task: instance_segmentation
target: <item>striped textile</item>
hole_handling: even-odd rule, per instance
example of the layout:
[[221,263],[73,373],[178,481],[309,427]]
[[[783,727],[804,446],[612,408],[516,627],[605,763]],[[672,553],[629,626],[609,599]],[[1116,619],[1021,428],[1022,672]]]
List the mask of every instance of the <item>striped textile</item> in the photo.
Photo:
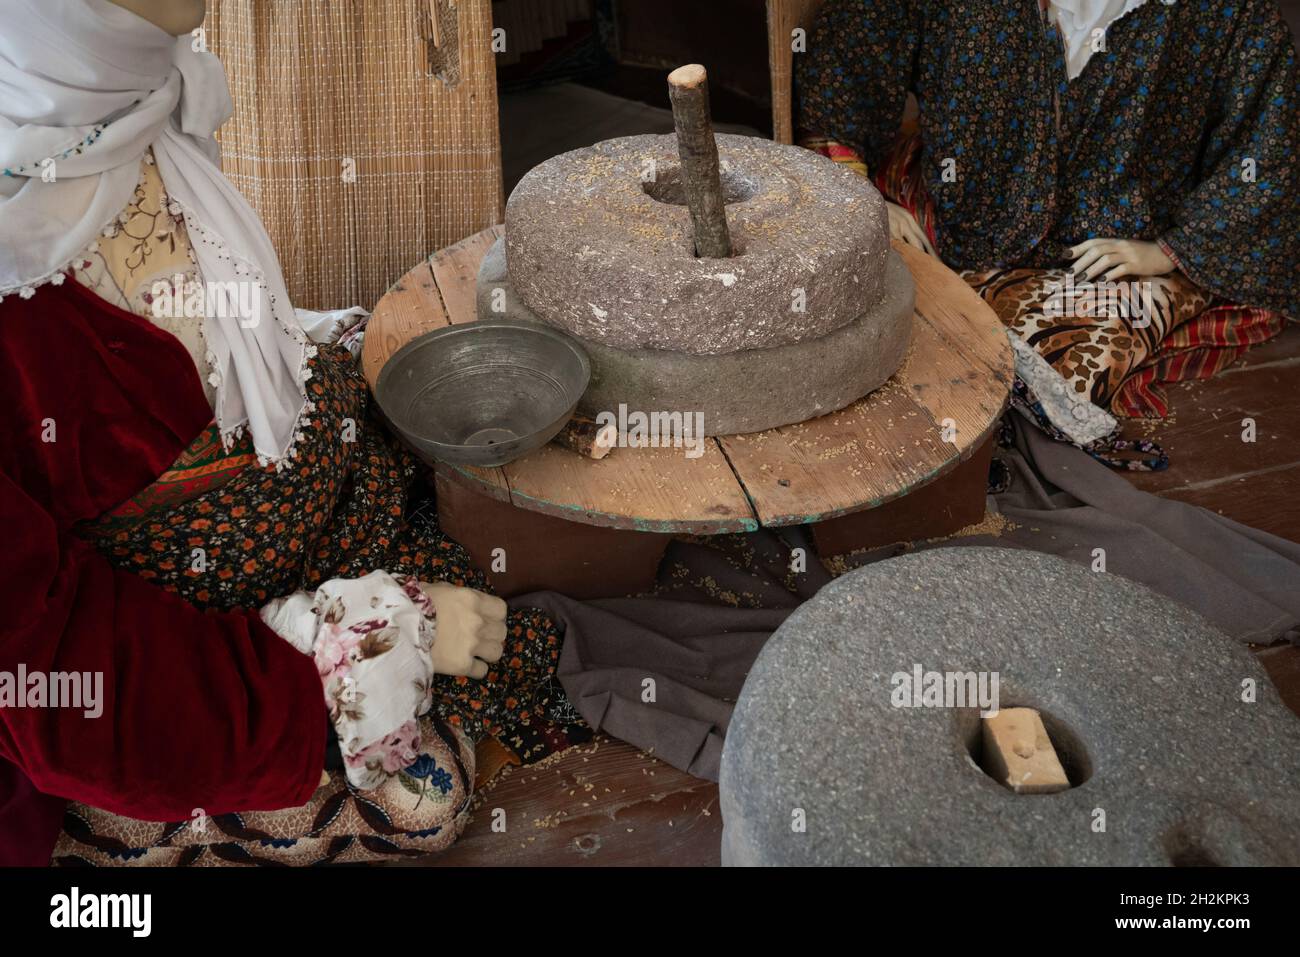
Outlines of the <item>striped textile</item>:
[[1182,381],[1211,378],[1236,361],[1252,346],[1270,340],[1281,332],[1287,321],[1282,314],[1269,310],[1225,303],[1212,306],[1195,318],[1172,331],[1161,344],[1159,350],[1123,382],[1111,404],[1111,411],[1118,415],[1141,418],[1163,418],[1170,413],[1165,387]]
[[801,136],[797,144],[818,153],[871,180],[885,198],[910,212],[925,232],[932,245],[936,243],[934,207],[924,188],[923,178],[914,174],[921,152],[921,140],[915,119],[905,122],[884,166],[871,177],[863,158],[854,149],[824,137]]

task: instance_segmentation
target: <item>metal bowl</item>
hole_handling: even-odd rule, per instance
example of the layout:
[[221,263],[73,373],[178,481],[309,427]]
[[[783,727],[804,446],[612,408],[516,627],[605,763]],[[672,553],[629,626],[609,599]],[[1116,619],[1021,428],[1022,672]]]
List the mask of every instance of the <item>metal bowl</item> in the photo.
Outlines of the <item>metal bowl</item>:
[[506,464],[549,442],[567,424],[590,380],[590,363],[584,351],[570,336],[540,323],[502,318],[455,325],[420,336],[401,348],[382,368],[374,390],[376,401],[393,427],[424,459],[486,468]]

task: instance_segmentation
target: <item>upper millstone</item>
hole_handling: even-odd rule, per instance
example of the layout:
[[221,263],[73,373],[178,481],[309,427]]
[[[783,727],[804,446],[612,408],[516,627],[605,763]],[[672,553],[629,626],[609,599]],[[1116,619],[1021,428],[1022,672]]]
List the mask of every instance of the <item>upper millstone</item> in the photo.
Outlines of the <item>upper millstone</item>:
[[868,181],[809,151],[747,136],[717,136],[734,255],[727,259],[697,258],[674,135],[622,137],[558,156],[534,168],[512,192],[506,211],[506,255],[511,284],[522,302],[546,322],[588,340],[623,349],[654,349],[704,355],[786,345],[820,337],[849,323],[880,302],[889,237],[884,201]]

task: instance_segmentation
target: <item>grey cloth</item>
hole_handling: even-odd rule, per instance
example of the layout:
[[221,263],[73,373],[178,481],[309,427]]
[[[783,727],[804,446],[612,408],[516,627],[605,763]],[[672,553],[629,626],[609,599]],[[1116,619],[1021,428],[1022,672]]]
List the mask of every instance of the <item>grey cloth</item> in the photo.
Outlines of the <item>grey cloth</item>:
[[[1300,620],[1300,544],[1245,526],[1202,508],[1141,492],[1121,475],[1112,471],[1071,445],[1055,442],[1017,415],[1014,449],[1001,457],[1013,470],[1013,481],[1007,491],[994,498],[994,507],[1019,527],[997,538],[979,537],[956,540],[949,544],[995,545],[1047,552],[1092,566],[1094,549],[1104,548],[1106,571],[1139,582],[1201,614],[1221,630],[1241,641],[1268,644],[1282,637],[1295,641]],[[1140,637],[1141,622],[1134,622],[1135,637]]]
[[[629,742],[698,777],[717,781],[722,746],[736,697],[760,648],[790,612],[831,579],[813,555],[806,529],[797,528],[672,543],[660,573],[660,597],[578,602],[548,591],[512,598],[510,607],[540,607],[566,631],[558,676],[572,703],[592,727]],[[1129,578],[1189,607],[1239,641],[1263,643],[1300,637],[1300,545],[1250,528],[1200,508],[1144,493],[1075,447],[1053,441],[1017,415],[1011,416],[1015,434],[1013,447],[998,453],[1012,470],[1013,482],[989,504],[1018,527],[997,536],[966,536],[902,547],[906,551],[937,547],[992,545],[1041,551],[1092,566],[1096,547],[1104,549],[1106,572]],[[792,548],[805,548],[809,570],[798,575],[789,570]],[[890,559],[898,548],[857,555],[851,566]],[[1133,641],[1142,641],[1143,621],[1131,624]],[[653,701],[646,701],[646,678],[653,681]]]
[[667,599],[619,599],[577,602],[549,591],[513,599],[510,606],[541,607],[565,630],[565,643],[559,667],[559,678],[570,701],[591,727],[653,752],[668,763],[697,777],[717,781],[723,742],[735,700],[759,651],[792,609],[746,609]]
[[[650,751],[673,766],[704,779],[717,780],[722,746],[732,709],[751,665],[771,634],[801,602],[813,596],[831,577],[817,560],[805,529],[790,529],[784,537],[769,532],[672,541],[661,567],[658,597],[577,602],[551,591],[511,598],[510,607],[542,607],[566,632],[558,675],[571,702],[590,725]],[[808,571],[796,574],[789,569],[793,548],[804,548]],[[647,701],[646,678],[653,679],[653,701]]]

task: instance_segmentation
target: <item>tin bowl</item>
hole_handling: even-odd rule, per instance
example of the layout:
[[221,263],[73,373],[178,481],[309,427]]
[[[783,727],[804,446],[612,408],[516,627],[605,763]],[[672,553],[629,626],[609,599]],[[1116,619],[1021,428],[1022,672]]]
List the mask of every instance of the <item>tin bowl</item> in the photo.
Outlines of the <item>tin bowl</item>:
[[501,318],[450,326],[418,337],[401,348],[383,366],[374,389],[375,400],[394,429],[424,459],[459,465],[494,467],[511,462],[551,441],[569,421],[590,380],[591,370],[587,355],[571,336],[541,323]]

